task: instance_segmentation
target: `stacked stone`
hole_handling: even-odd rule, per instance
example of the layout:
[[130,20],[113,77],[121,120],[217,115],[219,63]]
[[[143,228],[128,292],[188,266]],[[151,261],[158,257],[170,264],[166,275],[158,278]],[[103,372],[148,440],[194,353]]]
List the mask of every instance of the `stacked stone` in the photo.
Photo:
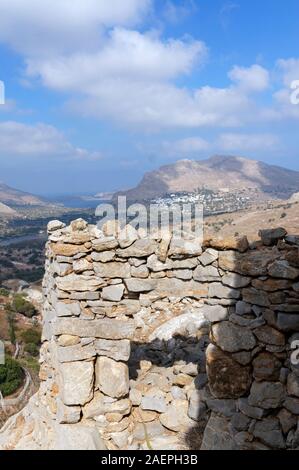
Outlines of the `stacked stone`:
[[261,232],[261,242],[249,246],[246,237],[228,239],[205,240],[203,247],[199,240],[182,240],[165,236],[145,238],[143,233],[129,226],[122,230],[114,222],[108,223],[100,230],[79,219],[67,227],[59,221],[50,222],[44,290],[45,294],[43,340],[41,355],[41,387],[35,401],[39,407],[34,413],[39,415],[42,407],[59,428],[58,444],[48,444],[52,448],[67,448],[80,437],[83,447],[100,448],[103,443],[94,437],[99,434],[109,449],[182,449],[191,446],[204,449],[285,449],[299,447],[298,417],[299,413],[299,369],[291,362],[292,346],[299,337],[299,238],[290,236],[282,229]]
[[[287,236],[285,229],[260,231],[261,242],[251,250],[243,254],[227,251],[219,253],[219,269],[235,272],[235,281],[229,295],[237,299],[228,319],[212,325],[210,337],[211,343],[207,349],[207,365],[209,388],[200,392],[200,400],[207,405],[212,413],[205,431],[202,449],[299,449],[299,367],[296,362],[299,358],[299,353],[291,361],[294,346],[299,350],[299,330],[299,237]],[[227,277],[232,274],[225,274],[222,283],[228,286]]]

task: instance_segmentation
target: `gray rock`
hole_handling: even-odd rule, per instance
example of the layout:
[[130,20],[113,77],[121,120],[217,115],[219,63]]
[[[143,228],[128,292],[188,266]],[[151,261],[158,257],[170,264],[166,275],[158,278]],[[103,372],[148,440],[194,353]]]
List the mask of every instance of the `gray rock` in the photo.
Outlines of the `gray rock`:
[[278,313],[277,318],[277,322],[276,324],[278,329],[284,332],[291,332],[298,331],[299,333],[299,314],[290,314]]
[[62,395],[63,403],[70,406],[79,405],[84,405],[92,399],[93,395],[94,371],[94,366],[93,362],[73,362],[71,363],[67,363],[61,364],[60,369],[62,385]]
[[97,273],[100,277],[105,278],[113,279],[116,278],[126,278],[130,276],[130,266],[128,263],[112,262],[108,262],[104,263],[95,263],[93,264],[96,275]]
[[217,416],[213,412],[210,418],[205,429],[202,443],[201,450],[238,450],[238,447],[231,434],[229,430],[229,422],[226,418]]
[[254,288],[247,288],[242,290],[242,293],[243,301],[250,304],[257,305],[263,307],[268,307],[270,306],[270,302],[267,293],[261,290],[258,290]]
[[226,417],[231,418],[236,412],[236,401],[231,399],[219,399],[209,398],[206,400],[206,404],[209,409],[218,414],[220,414]]
[[79,422],[81,418],[81,407],[79,406],[66,406],[61,400],[57,400],[57,419],[58,423],[63,424],[74,424]]
[[135,242],[129,247],[124,249],[118,249],[116,252],[117,256],[121,257],[122,258],[136,258],[147,257],[154,253],[156,253],[155,252],[157,248],[157,244],[154,240],[148,239],[140,239]]
[[211,283],[209,287],[209,297],[214,297],[222,299],[239,299],[241,294],[240,295],[240,291],[223,285],[220,283]]
[[173,261],[171,260],[166,260],[165,262],[161,262],[156,254],[154,254],[147,258],[147,267],[148,267],[150,271],[157,272],[159,272],[172,269],[173,267]]
[[209,265],[211,266],[202,267],[204,266],[198,266],[195,270],[193,276],[194,280],[202,282],[209,282],[220,281],[220,277],[218,269],[213,266]]
[[200,312],[209,322],[214,323],[222,321],[227,319],[228,317],[228,309],[219,305],[220,306],[210,306],[206,305],[199,309]]
[[102,296],[103,300],[106,300],[114,302],[118,302],[122,299],[124,292],[125,286],[122,284],[118,285],[109,286],[102,289]]
[[285,408],[293,414],[295,415],[299,415],[299,398],[287,397],[283,404]]
[[258,407],[249,405],[248,398],[240,398],[238,401],[237,405],[239,410],[244,414],[249,417],[253,419],[262,419],[265,413],[265,409]]
[[85,271],[93,271],[93,264],[85,258],[81,258],[83,259],[75,260],[74,259],[73,265],[73,269],[75,273],[82,273]]
[[287,390],[288,394],[292,396],[299,397],[299,377],[294,373],[292,373],[288,375],[287,384]]
[[243,431],[247,431],[249,427],[250,421],[251,421],[249,417],[248,417],[242,413],[236,413],[232,416],[231,421],[231,423],[234,429],[240,432]]
[[172,431],[181,432],[193,426],[193,421],[189,418],[188,413],[188,400],[175,399],[168,407],[166,413],[160,414],[160,421],[164,427]]
[[100,390],[100,391],[113,398],[122,398],[129,394],[129,376],[128,369],[127,365],[113,360],[107,357],[98,357],[96,364],[96,385]]
[[178,238],[173,238],[171,242],[168,255],[170,258],[179,259],[187,257],[193,257],[198,256],[202,254],[202,246],[200,240],[186,240]]
[[156,411],[160,413],[165,413],[167,410],[167,404],[166,400],[165,395],[162,391],[157,388],[153,388],[149,390],[149,391],[145,393],[141,401],[141,409],[145,410]]
[[284,449],[286,446],[284,438],[282,433],[280,429],[279,422],[276,418],[267,418],[263,420],[256,423],[254,427],[253,434],[256,438],[260,439],[262,443],[271,447],[274,449]]
[[165,429],[161,424],[159,421],[155,421],[147,423],[145,427],[143,423],[138,423],[135,427],[133,433],[133,437],[138,441],[145,441],[149,439],[150,439],[150,443],[152,438],[157,437],[161,437],[165,433]]
[[254,331],[255,336],[257,337],[260,342],[272,345],[279,346],[284,346],[285,344],[285,337],[282,333],[271,327],[267,325],[256,329]]
[[236,314],[241,316],[250,314],[252,310],[252,305],[247,303],[243,301],[238,301],[236,305]]
[[105,285],[102,279],[92,276],[70,274],[62,278],[56,278],[57,288],[63,291],[71,292],[75,291],[80,292],[90,291],[92,292],[97,290]]
[[98,252],[105,252],[109,250],[112,250],[118,247],[118,241],[112,236],[108,237],[103,237],[92,241],[92,249]]
[[209,265],[218,260],[219,252],[213,249],[209,248],[199,257],[199,259],[200,263],[204,266],[205,266]]
[[81,312],[80,304],[77,302],[66,303],[64,302],[58,302],[55,306],[55,310],[58,317],[60,317],[79,316]]
[[279,382],[253,382],[248,400],[249,405],[263,408],[264,409],[270,409],[279,407],[283,402],[285,398],[285,389],[283,385]]
[[207,410],[207,408],[205,404],[202,400],[200,395],[197,390],[194,390],[191,394],[189,400],[188,414],[189,418],[190,418],[195,421],[199,421],[206,414]]
[[53,272],[62,277],[66,276],[72,273],[73,272],[72,265],[71,265],[68,263],[62,263],[54,262],[53,265]]
[[282,260],[278,260],[271,264],[268,268],[268,272],[272,277],[276,278],[287,279],[291,279],[291,280],[295,279],[299,277],[299,270],[289,265],[288,261]]
[[142,292],[149,292],[155,289],[157,285],[157,281],[152,279],[140,279],[133,278],[129,279],[125,279],[125,284],[129,292],[139,293]]
[[80,361],[91,359],[96,356],[96,352],[93,344],[85,346],[79,345],[75,345],[67,347],[57,347],[57,357],[59,362],[62,363]]
[[113,260],[115,257],[115,252],[113,251],[105,251],[103,252],[92,252],[91,255],[91,259],[95,262],[105,263],[113,261]]
[[110,340],[100,339],[95,341],[95,345],[96,353],[100,356],[106,356],[117,361],[128,361],[130,354],[130,340],[122,340],[116,341]]
[[191,270],[187,269],[179,269],[177,270],[173,270],[171,274],[172,274],[172,277],[174,277],[178,279],[185,280],[191,280],[192,278],[193,273]]
[[242,276],[236,273],[226,273],[222,278],[222,283],[227,286],[234,288],[241,288],[245,287],[249,285],[251,281],[251,278]]
[[133,277],[145,279],[149,277],[149,271],[145,264],[138,267],[131,266],[131,276]]
[[79,425],[60,425],[56,427],[56,441],[54,445],[54,450],[81,450],[98,451],[107,450],[106,446],[104,442],[100,436],[98,431],[95,427],[85,426]]
[[55,231],[63,229],[65,226],[66,228],[66,224],[58,220],[52,220],[54,221],[50,221],[47,226],[47,232],[50,233],[55,232]]
[[54,334],[58,336],[65,334],[82,337],[88,337],[106,339],[130,339],[133,337],[135,330],[135,323],[132,321],[123,321],[112,319],[104,319],[91,321],[87,321],[75,318],[60,318],[54,325]]
[[293,415],[287,410],[283,408],[284,409],[281,409],[277,416],[279,420],[284,434],[286,434],[297,425],[297,417]]
[[259,236],[261,237],[262,243],[266,246],[271,246],[277,244],[278,241],[282,239],[287,235],[287,231],[283,228],[278,227],[280,228],[261,230],[259,232]]
[[212,334],[215,341],[218,346],[223,350],[229,352],[238,352],[244,350],[246,351],[251,350],[256,346],[256,340],[253,334],[249,329],[238,326],[226,321],[217,324],[212,326]]
[[132,402],[128,399],[124,399],[118,400],[105,395],[100,392],[96,392],[92,401],[83,407],[83,412],[84,418],[89,419],[96,418],[108,413],[116,413],[122,416],[126,416],[130,414]]

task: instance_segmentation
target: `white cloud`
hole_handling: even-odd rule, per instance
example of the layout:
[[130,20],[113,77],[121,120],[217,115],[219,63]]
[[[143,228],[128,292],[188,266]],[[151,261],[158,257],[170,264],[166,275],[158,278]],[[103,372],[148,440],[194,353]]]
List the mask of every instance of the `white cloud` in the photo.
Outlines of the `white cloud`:
[[75,147],[69,142],[64,134],[54,127],[41,123],[34,125],[29,125],[13,121],[7,121],[5,122],[0,122],[0,157],[5,158],[9,156],[16,157],[47,157],[71,159],[99,159],[103,156],[98,152],[90,152],[83,148]]
[[56,89],[96,94],[98,89],[107,80],[116,81],[122,87],[122,80],[144,81],[167,80],[174,78],[181,74],[190,73],[196,63],[204,62],[207,52],[206,46],[202,42],[196,41],[170,40],[162,41],[154,35],[144,34],[130,30],[115,28],[110,34],[104,45],[97,52],[89,53],[79,53],[68,56],[63,56],[48,60],[48,58],[41,60],[32,59],[28,60],[28,75],[39,75],[46,86]]
[[277,65],[278,69],[282,75],[284,85],[288,88],[290,88],[292,82],[296,80],[299,80],[299,59],[297,58],[292,58],[288,59],[281,59],[277,61]]
[[247,152],[256,152],[277,149],[280,144],[280,141],[278,137],[272,134],[249,134],[229,133],[225,133],[220,135],[217,141],[217,146],[221,151],[226,152],[241,152],[244,154]]
[[7,43],[16,50],[28,56],[45,55],[77,50],[91,49],[98,43],[102,27],[125,26],[135,24],[148,12],[151,6],[151,0],[41,0],[0,0],[0,41]]
[[237,83],[237,86],[246,91],[257,91],[257,92],[266,90],[269,86],[270,80],[270,76],[269,71],[259,65],[255,64],[248,68],[236,66],[229,72],[229,76],[231,80]]

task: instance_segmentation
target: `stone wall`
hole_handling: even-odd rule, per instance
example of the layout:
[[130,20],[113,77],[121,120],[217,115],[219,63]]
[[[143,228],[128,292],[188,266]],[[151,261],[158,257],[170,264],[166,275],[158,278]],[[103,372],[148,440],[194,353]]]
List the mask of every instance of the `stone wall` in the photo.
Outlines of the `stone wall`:
[[[246,237],[226,240],[205,240],[203,248],[197,240],[149,239],[131,228],[116,234],[114,225],[108,223],[101,231],[77,219],[68,228],[57,222],[50,223],[46,262],[43,343],[41,351],[40,391],[20,417],[23,428],[15,438],[16,420],[9,422],[0,435],[0,446],[11,445],[15,448],[76,448],[143,449],[282,449],[299,447],[298,417],[299,413],[299,367],[291,363],[292,343],[299,339],[299,238],[288,236],[283,229],[261,232],[261,242],[249,247]],[[34,422],[29,433],[26,427],[30,419]],[[48,430],[47,437],[41,427],[46,423]],[[44,444],[37,432],[43,434]]]

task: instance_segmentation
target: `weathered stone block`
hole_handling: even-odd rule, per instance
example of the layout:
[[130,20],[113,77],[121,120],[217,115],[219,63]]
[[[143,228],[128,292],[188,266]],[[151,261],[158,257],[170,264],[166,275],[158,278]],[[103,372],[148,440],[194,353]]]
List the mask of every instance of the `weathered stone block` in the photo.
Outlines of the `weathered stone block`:
[[94,374],[94,365],[93,360],[89,362],[73,362],[61,364],[60,370],[62,386],[62,399],[64,404],[69,406],[78,405],[84,405],[90,401],[93,396]]
[[100,391],[113,398],[122,398],[129,394],[129,378],[128,367],[126,364],[114,361],[114,360],[107,357],[98,357],[96,364],[96,385]]

